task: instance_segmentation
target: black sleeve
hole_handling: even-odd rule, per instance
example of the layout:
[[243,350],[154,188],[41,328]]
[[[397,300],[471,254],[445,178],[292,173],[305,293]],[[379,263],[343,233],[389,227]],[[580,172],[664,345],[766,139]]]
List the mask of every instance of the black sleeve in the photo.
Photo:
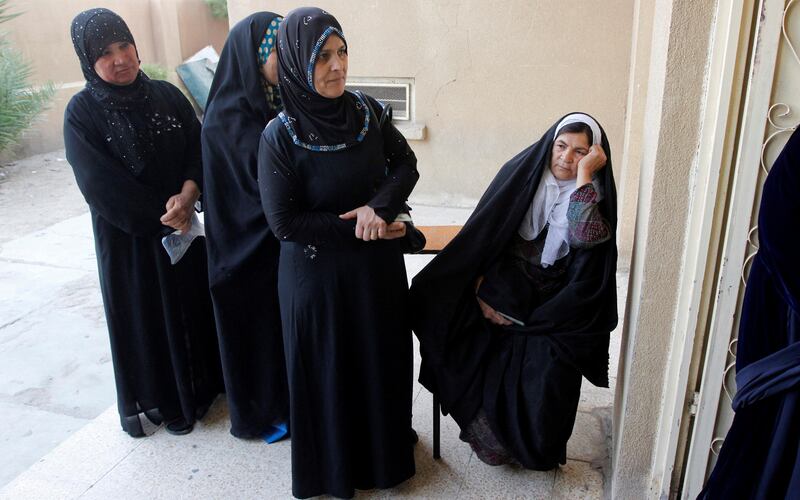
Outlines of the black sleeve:
[[88,109],[81,109],[81,104],[74,99],[66,109],[63,129],[67,159],[73,169],[77,184],[88,204],[95,212],[115,226],[128,233],[138,236],[152,236],[169,233],[170,229],[162,225],[159,219],[164,213],[166,200],[162,200],[154,189],[138,181],[126,167],[109,153],[103,142],[103,136],[94,126]]
[[302,196],[298,180],[289,161],[275,149],[272,143],[262,134],[260,141],[258,160],[258,181],[262,206],[270,228],[279,240],[314,245],[342,245],[355,243],[355,220],[341,220],[338,215],[329,212],[309,211],[302,210]]
[[[419,179],[416,157],[402,134],[391,122],[391,108],[387,106],[380,120],[387,170],[386,178],[379,187],[377,193],[367,204],[387,223],[391,223],[405,206],[405,202]],[[376,105],[372,105],[372,109],[376,109]],[[377,104],[377,110],[381,106]]]

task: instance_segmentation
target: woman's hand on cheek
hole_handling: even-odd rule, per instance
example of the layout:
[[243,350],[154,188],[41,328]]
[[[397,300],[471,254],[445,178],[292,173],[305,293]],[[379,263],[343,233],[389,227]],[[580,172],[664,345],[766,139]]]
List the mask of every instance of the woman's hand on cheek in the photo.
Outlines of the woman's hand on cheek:
[[593,174],[601,169],[607,162],[607,157],[603,149],[600,145],[592,145],[589,150],[589,153],[587,154],[579,161],[577,175],[576,187],[579,187],[591,182]]

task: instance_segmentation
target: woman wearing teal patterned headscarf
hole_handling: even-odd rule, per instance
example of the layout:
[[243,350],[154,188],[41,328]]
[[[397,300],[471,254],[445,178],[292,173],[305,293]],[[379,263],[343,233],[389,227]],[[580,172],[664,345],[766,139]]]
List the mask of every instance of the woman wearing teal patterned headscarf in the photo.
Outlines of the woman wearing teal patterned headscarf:
[[265,437],[269,442],[285,435],[285,423],[288,419],[288,396],[277,294],[277,268],[279,245],[272,233],[262,212],[256,177],[259,136],[266,125],[281,109],[274,52],[275,34],[282,18],[275,13],[261,12],[247,17],[233,27],[223,50],[210,91],[202,132],[203,165],[205,180],[203,191],[209,271],[209,283],[214,305],[231,423],[231,434],[243,438]]

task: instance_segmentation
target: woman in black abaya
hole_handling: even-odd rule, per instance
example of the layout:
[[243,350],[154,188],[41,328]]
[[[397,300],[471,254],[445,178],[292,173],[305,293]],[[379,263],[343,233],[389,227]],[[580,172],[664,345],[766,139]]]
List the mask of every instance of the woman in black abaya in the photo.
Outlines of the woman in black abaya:
[[575,112],[556,122],[539,140],[505,164],[482,197],[472,216],[451,243],[414,279],[411,292],[414,329],[419,338],[422,361],[420,382],[440,398],[443,411],[452,415],[461,428],[461,438],[469,443],[480,459],[489,464],[518,463],[529,469],[548,470],[566,462],[566,444],[575,421],[582,375],[597,386],[607,387],[609,333],[617,323],[615,277],[617,252],[613,236],[616,228],[616,198],[607,139],[594,118]]
[[197,240],[177,263],[172,266],[160,238],[176,230],[189,230],[201,182],[200,126],[190,105],[179,89],[166,82],[150,80],[140,69],[134,40],[123,19],[107,9],[93,9],[80,13],[72,22],[71,36],[86,82],[86,87],[72,98],[65,111],[64,134],[66,155],[91,212],[102,295],[108,325],[122,428],[132,436],[143,436],[140,413],[159,423],[163,419],[169,432],[180,435],[191,431],[196,418],[202,416],[222,387],[218,349],[205,270],[205,247]]
[[280,242],[279,291],[291,406],[292,462],[293,495],[301,497],[329,494],[339,497],[352,497],[355,489],[388,488],[414,475],[413,441],[410,436],[413,365],[412,342],[407,309],[407,286],[402,247],[405,225],[395,220],[418,178],[415,156],[400,133],[388,122],[383,133],[378,124],[379,103],[366,95],[345,91],[348,48],[339,23],[329,14],[317,8],[301,8],[288,13],[278,33],[278,62],[284,111],[264,129],[260,144],[258,170],[263,207],[271,227]]
[[271,12],[259,12],[246,17],[231,29],[220,59],[210,91],[202,129],[204,180],[203,198],[211,296],[214,304],[231,425],[231,434],[242,438],[265,437],[271,441],[284,435],[278,430],[288,422],[288,394],[277,291],[277,273],[279,244],[269,228],[260,203],[257,180],[257,155],[260,134],[268,122],[275,117],[281,106],[277,82],[277,63],[274,49],[278,26],[282,18]]
[[797,260],[800,239],[792,223],[800,212],[800,199],[797,195],[800,184],[800,131],[795,131],[772,167],[763,187],[758,222],[759,248],[748,277],[739,330],[736,361],[737,392],[732,405],[736,413],[721,450],[715,467],[699,499],[800,499],[800,266]]

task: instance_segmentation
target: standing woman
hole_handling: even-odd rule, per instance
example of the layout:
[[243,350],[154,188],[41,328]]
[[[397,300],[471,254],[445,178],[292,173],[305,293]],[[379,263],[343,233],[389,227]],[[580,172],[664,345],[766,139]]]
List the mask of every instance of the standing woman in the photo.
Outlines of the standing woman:
[[324,494],[351,498],[355,489],[390,488],[414,475],[413,441],[410,434],[413,366],[412,340],[407,316],[407,284],[402,249],[405,224],[394,221],[418,179],[415,156],[400,133],[388,123],[382,134],[377,115],[383,107],[371,97],[345,91],[349,50],[337,19],[318,8],[300,8],[289,13],[278,31],[279,74],[284,111],[264,129],[260,145],[258,167],[262,201],[268,222],[280,241],[279,292],[291,405],[293,495],[301,498]]
[[72,98],[65,111],[64,134],[67,158],[72,167],[79,187],[89,205],[92,218],[101,287],[110,338],[122,429],[135,437],[144,436],[139,416],[142,412],[154,422],[165,421],[168,433],[183,434],[190,432],[196,419],[202,416],[222,387],[217,341],[207,284],[205,250],[202,242],[195,242],[173,267],[160,239],[173,231],[189,229],[201,182],[200,126],[188,101],[179,90],[167,82],[150,80],[139,68],[140,61],[133,37],[123,19],[107,9],[97,8],[78,13],[71,25],[72,40],[86,81],[86,87]]
[[231,434],[241,438],[267,437],[271,440],[281,436],[275,429],[288,421],[288,394],[277,291],[277,274],[279,243],[270,230],[261,207],[257,181],[257,158],[259,138],[265,126],[281,108],[277,82],[277,63],[274,49],[278,25],[283,18],[271,12],[258,12],[242,20],[231,29],[220,59],[210,91],[202,132],[204,176],[204,203],[209,282],[217,325],[231,424]]
[[763,187],[758,218],[758,251],[752,262],[744,296],[739,327],[736,361],[736,394],[732,402],[735,414],[712,472],[698,500],[727,499],[800,499],[800,268],[797,261],[798,237],[793,220],[800,212],[800,199],[797,195],[800,184],[800,131],[795,130],[770,170]]

